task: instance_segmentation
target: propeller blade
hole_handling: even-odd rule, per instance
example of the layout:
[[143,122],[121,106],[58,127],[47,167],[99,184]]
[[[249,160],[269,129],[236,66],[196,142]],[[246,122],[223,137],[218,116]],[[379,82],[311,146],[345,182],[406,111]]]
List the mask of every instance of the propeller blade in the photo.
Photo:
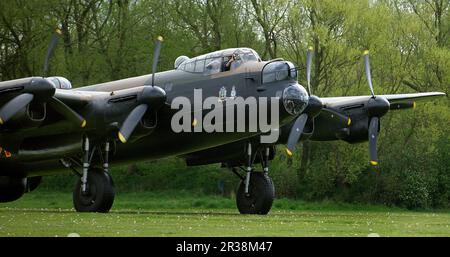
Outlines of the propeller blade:
[[377,117],[372,117],[370,121],[368,133],[369,133],[369,146],[370,160],[370,164],[374,166],[378,165],[377,148],[378,126],[379,128],[379,118]]
[[141,104],[134,108],[125,120],[122,125],[118,134],[119,139],[122,143],[126,143],[135,129],[138,124],[145,114],[148,108],[148,104]]
[[401,102],[397,103],[393,103],[389,105],[390,110],[394,110],[409,109],[411,108],[414,109],[416,108],[416,102]]
[[163,42],[163,38],[162,36],[158,36],[156,43],[156,44],[153,55],[152,72],[152,86],[154,86],[154,82],[155,74],[157,70],[157,66],[160,53],[161,47],[161,43]]
[[310,87],[311,81],[311,69],[312,59],[313,51],[313,47],[309,47],[307,53],[307,58],[306,69],[307,77],[308,91],[309,95],[312,95],[311,86]]
[[48,75],[49,61],[51,57],[58,42],[59,38],[62,34],[62,32],[60,29],[56,29],[52,36],[51,41],[48,47],[47,53],[44,64],[44,75],[46,76]]
[[298,117],[293,126],[291,129],[288,139],[286,148],[286,152],[288,156],[292,156],[295,149],[296,144],[297,144],[300,137],[303,132],[308,116],[305,112]]
[[367,50],[362,54],[364,55],[365,67],[366,76],[371,92],[373,98],[375,98],[374,90],[373,87],[372,83],[370,67],[369,58],[369,51]]
[[86,127],[87,123],[85,119],[64,103],[55,97],[52,97],[48,103],[54,110],[63,116],[77,126],[79,126],[82,128]]
[[351,118],[340,113],[336,111],[329,108],[323,108],[321,111],[329,114],[331,119],[336,122],[343,125],[344,126],[350,126],[352,122]]
[[1,125],[5,123],[18,112],[29,104],[30,104],[34,97],[33,94],[28,93],[24,93],[19,95],[12,99],[3,106],[0,110],[0,125]]

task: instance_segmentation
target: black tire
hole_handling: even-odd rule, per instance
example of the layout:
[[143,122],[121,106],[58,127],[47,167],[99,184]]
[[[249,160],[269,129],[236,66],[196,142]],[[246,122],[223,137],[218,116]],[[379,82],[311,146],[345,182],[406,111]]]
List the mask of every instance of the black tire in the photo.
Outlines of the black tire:
[[238,189],[236,197],[236,201],[238,209],[241,214],[253,214],[266,215],[270,210],[272,206],[275,195],[275,191],[273,183],[270,177],[266,174],[262,172],[252,172],[250,176],[249,195],[245,195],[245,180],[241,181]]
[[73,194],[73,201],[74,207],[77,212],[94,212],[107,213],[111,208],[113,204],[115,195],[113,184],[113,180],[109,174],[100,169],[91,169],[88,173],[87,189],[87,193],[83,195],[81,185],[82,187],[81,179],[78,179]]
[[0,202],[4,203],[5,202],[11,202],[16,200],[22,197],[25,192],[27,182],[27,178],[19,178],[3,176],[1,177],[0,178]]
[[36,177],[28,177],[27,179],[26,192],[28,193],[33,191],[41,184],[42,180],[42,176],[38,176]]

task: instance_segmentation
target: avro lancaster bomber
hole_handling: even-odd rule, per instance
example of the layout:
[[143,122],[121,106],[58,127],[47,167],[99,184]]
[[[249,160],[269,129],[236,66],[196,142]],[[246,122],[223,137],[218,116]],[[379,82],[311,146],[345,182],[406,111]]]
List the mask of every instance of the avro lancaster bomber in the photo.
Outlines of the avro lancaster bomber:
[[[276,145],[284,145],[285,154],[292,156],[298,142],[302,140],[328,141],[341,140],[351,143],[368,141],[370,164],[377,165],[378,161],[376,145],[381,119],[388,111],[415,108],[417,100],[446,95],[438,92],[385,95],[375,95],[371,80],[368,51],[363,54],[368,82],[371,94],[366,96],[318,97],[311,93],[310,85],[312,51],[308,51],[307,57],[306,88],[298,83],[298,70],[293,63],[282,59],[263,61],[254,50],[247,48],[237,48],[218,51],[193,58],[182,56],[176,59],[173,71],[156,72],[162,38],[158,37],[154,52],[152,74],[73,89],[69,80],[61,77],[39,76],[0,82],[0,202],[14,201],[39,186],[42,176],[55,174],[64,169],[72,170],[79,177],[73,193],[73,201],[76,212],[108,212],[112,207],[115,193],[112,178],[108,170],[111,164],[150,160],[176,156],[186,160],[187,165],[201,165],[219,163],[233,171],[241,180],[236,197],[237,207],[242,214],[268,214],[276,194],[269,173],[269,163],[274,158]],[[48,64],[60,32],[57,31],[49,47],[44,67],[44,76],[48,71]]]

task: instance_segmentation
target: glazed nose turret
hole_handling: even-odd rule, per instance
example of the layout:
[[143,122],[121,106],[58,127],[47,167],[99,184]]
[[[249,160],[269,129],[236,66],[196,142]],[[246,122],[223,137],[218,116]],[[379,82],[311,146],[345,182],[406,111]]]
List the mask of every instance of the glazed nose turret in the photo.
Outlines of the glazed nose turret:
[[309,99],[308,93],[307,92],[304,87],[298,84],[296,84],[288,87],[284,90],[282,98],[284,109],[290,114],[294,116],[298,115],[305,110],[308,105]]

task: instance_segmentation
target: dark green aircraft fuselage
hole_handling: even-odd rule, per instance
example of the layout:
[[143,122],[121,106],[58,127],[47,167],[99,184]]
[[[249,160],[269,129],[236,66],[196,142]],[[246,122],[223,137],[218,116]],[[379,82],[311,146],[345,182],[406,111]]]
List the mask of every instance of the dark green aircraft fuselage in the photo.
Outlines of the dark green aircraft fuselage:
[[[236,70],[209,75],[201,73],[191,73],[179,70],[174,70],[157,73],[155,77],[155,85],[165,90],[167,97],[165,105],[161,108],[147,117],[148,124],[141,125],[127,143],[122,143],[117,137],[117,130],[120,125],[117,121],[123,121],[131,110],[136,106],[136,90],[144,86],[151,86],[151,75],[138,77],[70,90],[77,91],[81,94],[103,94],[90,102],[88,106],[78,106],[67,102],[70,106],[87,120],[87,125],[84,129],[74,128],[71,124],[49,110],[46,120],[54,121],[60,119],[60,121],[40,124],[39,129],[24,129],[6,133],[2,133],[0,137],[1,146],[12,154],[9,158],[0,158],[0,175],[17,175],[33,176],[49,174],[64,168],[60,162],[61,158],[81,156],[83,136],[88,136],[91,141],[101,143],[108,139],[112,144],[111,163],[158,159],[170,156],[180,156],[257,136],[262,133],[259,129],[255,132],[216,132],[210,133],[204,132],[187,132],[175,133],[171,126],[172,116],[180,110],[171,108],[170,104],[174,98],[182,96],[188,98],[194,104],[194,89],[202,89],[203,100],[208,97],[218,97],[220,92],[223,87],[229,92],[234,88],[237,97],[245,98],[250,97],[281,97],[286,88],[293,85],[301,87],[297,82],[296,77],[264,84],[262,82],[262,71],[267,62],[251,62],[243,65]],[[287,112],[280,100],[279,107],[279,118],[280,126],[287,124],[295,117]],[[192,108],[190,116],[194,118],[194,112],[201,112],[203,117],[212,110]],[[246,118],[248,120],[250,108],[246,108]],[[226,105],[227,101],[221,103],[222,108]]]

